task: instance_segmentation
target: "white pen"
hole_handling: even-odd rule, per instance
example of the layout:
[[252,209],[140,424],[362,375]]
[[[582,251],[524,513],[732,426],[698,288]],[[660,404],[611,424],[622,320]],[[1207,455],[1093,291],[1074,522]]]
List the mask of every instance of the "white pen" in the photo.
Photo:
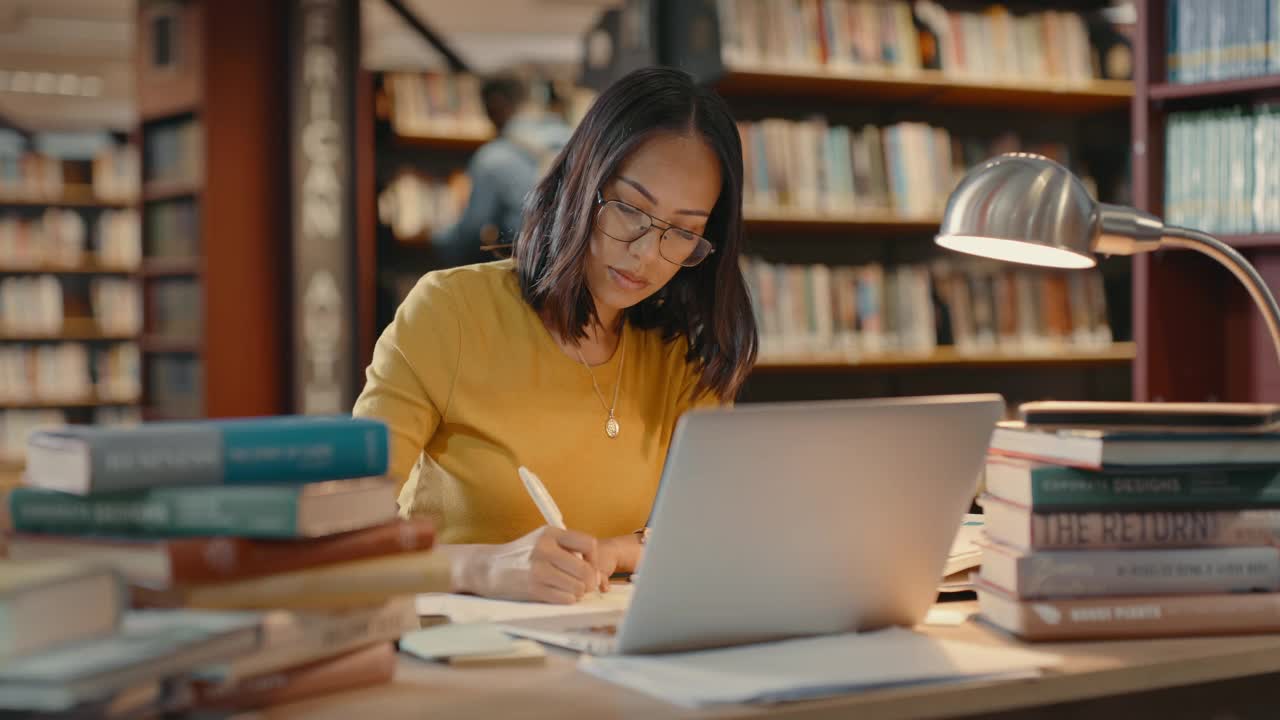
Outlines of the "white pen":
[[[564,523],[562,514],[549,492],[536,474],[524,466],[518,466],[518,474],[526,490],[543,516],[546,523],[550,526],[563,530],[567,529]],[[581,556],[581,554],[575,552],[574,554]],[[597,595],[599,590],[597,585]]]

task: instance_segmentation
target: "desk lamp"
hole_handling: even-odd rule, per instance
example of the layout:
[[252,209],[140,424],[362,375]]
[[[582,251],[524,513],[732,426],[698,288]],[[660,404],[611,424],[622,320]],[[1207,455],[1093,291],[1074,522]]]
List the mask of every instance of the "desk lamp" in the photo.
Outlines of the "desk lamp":
[[1264,317],[1279,358],[1280,354],[1280,307],[1258,271],[1235,249],[1207,234],[1191,229],[1165,225],[1159,218],[1133,208],[1096,202],[1070,170],[1047,158],[1029,153],[1008,153],[989,160],[970,170],[950,195],[935,243],[956,251],[1006,261],[1054,268],[1081,269],[1096,266],[1094,255],[1132,255],[1162,248],[1188,248],[1204,253],[1225,266],[1245,285]]

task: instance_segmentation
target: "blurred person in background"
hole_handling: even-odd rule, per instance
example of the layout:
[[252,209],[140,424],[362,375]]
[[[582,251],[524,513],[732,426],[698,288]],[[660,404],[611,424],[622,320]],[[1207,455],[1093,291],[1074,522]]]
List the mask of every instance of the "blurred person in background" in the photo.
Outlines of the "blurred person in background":
[[519,231],[524,200],[573,132],[562,115],[549,109],[551,98],[542,97],[544,84],[529,82],[511,71],[490,76],[482,85],[481,96],[487,114],[497,131],[497,137],[477,150],[467,168],[471,189],[465,210],[456,224],[433,237],[432,244],[442,265],[448,267],[492,260],[495,253],[502,253]]

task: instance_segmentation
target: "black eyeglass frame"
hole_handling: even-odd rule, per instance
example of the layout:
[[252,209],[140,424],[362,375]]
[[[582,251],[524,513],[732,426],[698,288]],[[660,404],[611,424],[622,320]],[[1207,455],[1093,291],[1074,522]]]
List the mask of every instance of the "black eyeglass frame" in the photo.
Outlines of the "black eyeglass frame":
[[[710,240],[703,236],[668,223],[665,228],[655,224],[655,218],[648,213],[622,200],[612,199],[606,200],[598,189],[596,201],[596,216],[593,220],[593,225],[608,237],[619,242],[630,244],[645,236],[652,228],[657,227],[662,231],[658,239],[658,254],[666,261],[681,267],[695,267],[708,259],[717,250]],[[599,212],[608,203],[616,203],[649,219],[649,226],[640,234],[629,240],[616,237],[610,234],[601,227],[598,220]],[[687,233],[699,239],[699,247],[706,246],[708,251],[696,262],[691,265],[671,260],[662,253],[662,242],[667,232],[673,229]],[[697,255],[696,250],[690,256]]]

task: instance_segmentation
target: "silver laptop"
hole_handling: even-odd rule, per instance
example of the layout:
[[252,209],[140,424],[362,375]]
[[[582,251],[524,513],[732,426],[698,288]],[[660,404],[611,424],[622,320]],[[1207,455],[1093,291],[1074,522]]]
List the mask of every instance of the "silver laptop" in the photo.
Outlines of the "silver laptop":
[[514,620],[501,626],[508,633],[594,654],[669,652],[919,623],[933,602],[949,547],[974,494],[994,425],[1004,415],[1003,397],[985,394],[884,399],[741,405],[734,408],[691,411],[676,426],[651,520],[652,533],[627,611]]

